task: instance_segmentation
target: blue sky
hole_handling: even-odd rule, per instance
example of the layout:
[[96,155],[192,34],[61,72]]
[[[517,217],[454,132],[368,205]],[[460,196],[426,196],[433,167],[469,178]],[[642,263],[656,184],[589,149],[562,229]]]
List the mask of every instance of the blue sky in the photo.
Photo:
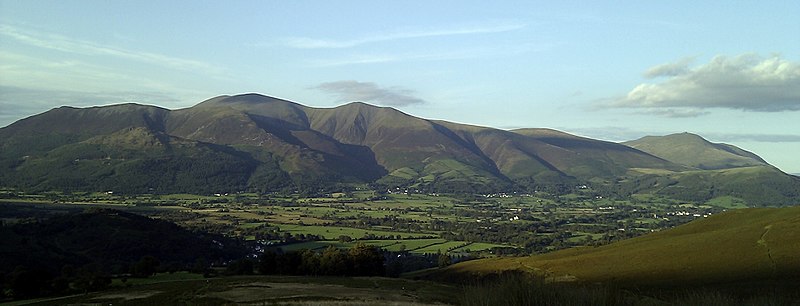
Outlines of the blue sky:
[[731,143],[756,153],[786,172],[800,173],[800,45],[800,1],[577,1],[198,1],[0,1],[0,126],[61,105],[82,106],[135,102],[173,108],[189,107],[215,95],[257,92],[316,107],[331,107],[355,100],[396,108],[415,116],[508,129],[522,127],[547,127],[613,142],[686,131],[702,135],[711,141]]

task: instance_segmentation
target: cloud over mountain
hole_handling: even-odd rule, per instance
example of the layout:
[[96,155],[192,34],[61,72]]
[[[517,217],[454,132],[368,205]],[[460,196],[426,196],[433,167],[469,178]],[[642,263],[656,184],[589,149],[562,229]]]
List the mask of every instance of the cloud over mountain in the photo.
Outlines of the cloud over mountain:
[[692,58],[685,58],[673,63],[658,65],[646,71],[645,76],[649,78],[665,77],[661,83],[644,83],[637,86],[624,97],[611,102],[611,106],[623,108],[680,109],[723,108],[763,112],[800,111],[800,64],[785,59],[778,55],[764,58],[754,54],[744,54],[734,57],[716,56],[708,63],[695,67],[689,67]]
[[426,103],[426,101],[420,98],[414,96],[414,91],[396,87],[385,88],[371,82],[360,82],[353,80],[342,80],[344,81],[326,82],[314,87],[315,88],[336,95],[343,101],[358,101],[379,104],[387,106],[403,106]]

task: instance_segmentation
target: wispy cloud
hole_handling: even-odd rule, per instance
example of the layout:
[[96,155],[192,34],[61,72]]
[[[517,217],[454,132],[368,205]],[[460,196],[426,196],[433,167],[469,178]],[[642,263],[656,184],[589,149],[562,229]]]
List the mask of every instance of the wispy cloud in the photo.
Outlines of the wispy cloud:
[[50,33],[24,28],[17,27],[5,24],[0,24],[0,35],[5,36],[22,43],[32,46],[69,53],[87,55],[108,56],[156,65],[181,70],[208,73],[214,75],[223,73],[224,69],[220,67],[199,61],[186,59],[148,52],[131,50],[98,44],[90,41],[75,39],[58,34]]
[[403,39],[445,36],[482,34],[508,32],[518,30],[524,28],[526,24],[516,23],[502,23],[498,24],[484,25],[437,29],[410,29],[351,39],[336,40],[330,39],[323,39],[304,37],[293,37],[287,38],[282,41],[283,45],[293,48],[306,49],[343,48],[349,48],[365,44]]
[[480,58],[512,56],[532,52],[540,52],[549,50],[558,45],[557,43],[522,43],[511,46],[504,45],[440,51],[434,50],[429,50],[422,52],[396,53],[370,54],[358,54],[345,57],[332,59],[310,60],[310,66],[315,67],[331,67],[352,65],[375,64],[408,61],[433,61],[456,60]]
[[710,112],[699,109],[691,108],[669,108],[665,109],[650,109],[643,111],[638,112],[639,114],[650,115],[655,115],[670,118],[691,118],[698,117],[710,114]]
[[339,81],[323,83],[312,88],[321,90],[338,96],[340,101],[357,101],[389,106],[403,106],[427,103],[424,99],[414,96],[415,92],[412,90],[396,87],[385,88],[371,82],[360,82],[352,80]]
[[605,104],[609,106],[623,108],[664,109],[683,108],[687,109],[724,108],[763,112],[800,111],[800,64],[786,60],[778,55],[765,58],[752,54],[745,54],[736,57],[716,56],[709,63],[693,68],[689,68],[687,59],[674,63],[661,65],[651,68],[645,75],[651,77],[668,77],[665,81],[658,83],[644,83],[637,86],[625,96]]
[[36,57],[12,52],[0,51],[0,85],[7,87],[15,87],[38,91],[61,91],[91,93],[100,93],[117,92],[122,90],[146,93],[159,92],[189,98],[189,102],[196,102],[190,99],[204,98],[215,93],[213,91],[199,90],[183,86],[180,81],[157,79],[146,73],[136,73],[72,59],[55,59]]

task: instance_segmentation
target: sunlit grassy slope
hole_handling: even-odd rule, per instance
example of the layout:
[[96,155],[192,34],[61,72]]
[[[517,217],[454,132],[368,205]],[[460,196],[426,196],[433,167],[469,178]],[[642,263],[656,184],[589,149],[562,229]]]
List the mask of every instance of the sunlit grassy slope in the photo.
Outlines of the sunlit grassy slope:
[[513,270],[537,273],[559,280],[572,280],[590,282],[612,282],[645,284],[702,283],[779,278],[800,277],[800,207],[782,208],[759,208],[735,210],[716,215],[671,229],[599,247],[588,247],[576,248],[530,257],[506,258],[494,258],[464,262],[449,267],[434,278],[449,278],[470,274],[485,274]]
[[640,139],[623,143],[629,146],[654,155],[672,162],[702,169],[721,169],[762,165],[768,164],[757,155],[734,146],[726,144],[712,143],[697,135],[688,133],[681,133],[663,136],[647,136]]

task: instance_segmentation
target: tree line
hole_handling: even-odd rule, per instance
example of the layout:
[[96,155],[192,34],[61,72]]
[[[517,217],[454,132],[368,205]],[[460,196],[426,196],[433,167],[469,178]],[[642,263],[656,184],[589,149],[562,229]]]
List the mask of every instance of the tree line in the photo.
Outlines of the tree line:
[[226,270],[227,274],[244,275],[254,274],[275,275],[348,276],[381,276],[385,274],[384,259],[383,252],[378,248],[361,243],[356,243],[352,248],[345,250],[330,246],[321,252],[306,249],[298,251],[291,251],[285,252],[279,249],[267,249],[257,259],[243,258],[230,263]]

